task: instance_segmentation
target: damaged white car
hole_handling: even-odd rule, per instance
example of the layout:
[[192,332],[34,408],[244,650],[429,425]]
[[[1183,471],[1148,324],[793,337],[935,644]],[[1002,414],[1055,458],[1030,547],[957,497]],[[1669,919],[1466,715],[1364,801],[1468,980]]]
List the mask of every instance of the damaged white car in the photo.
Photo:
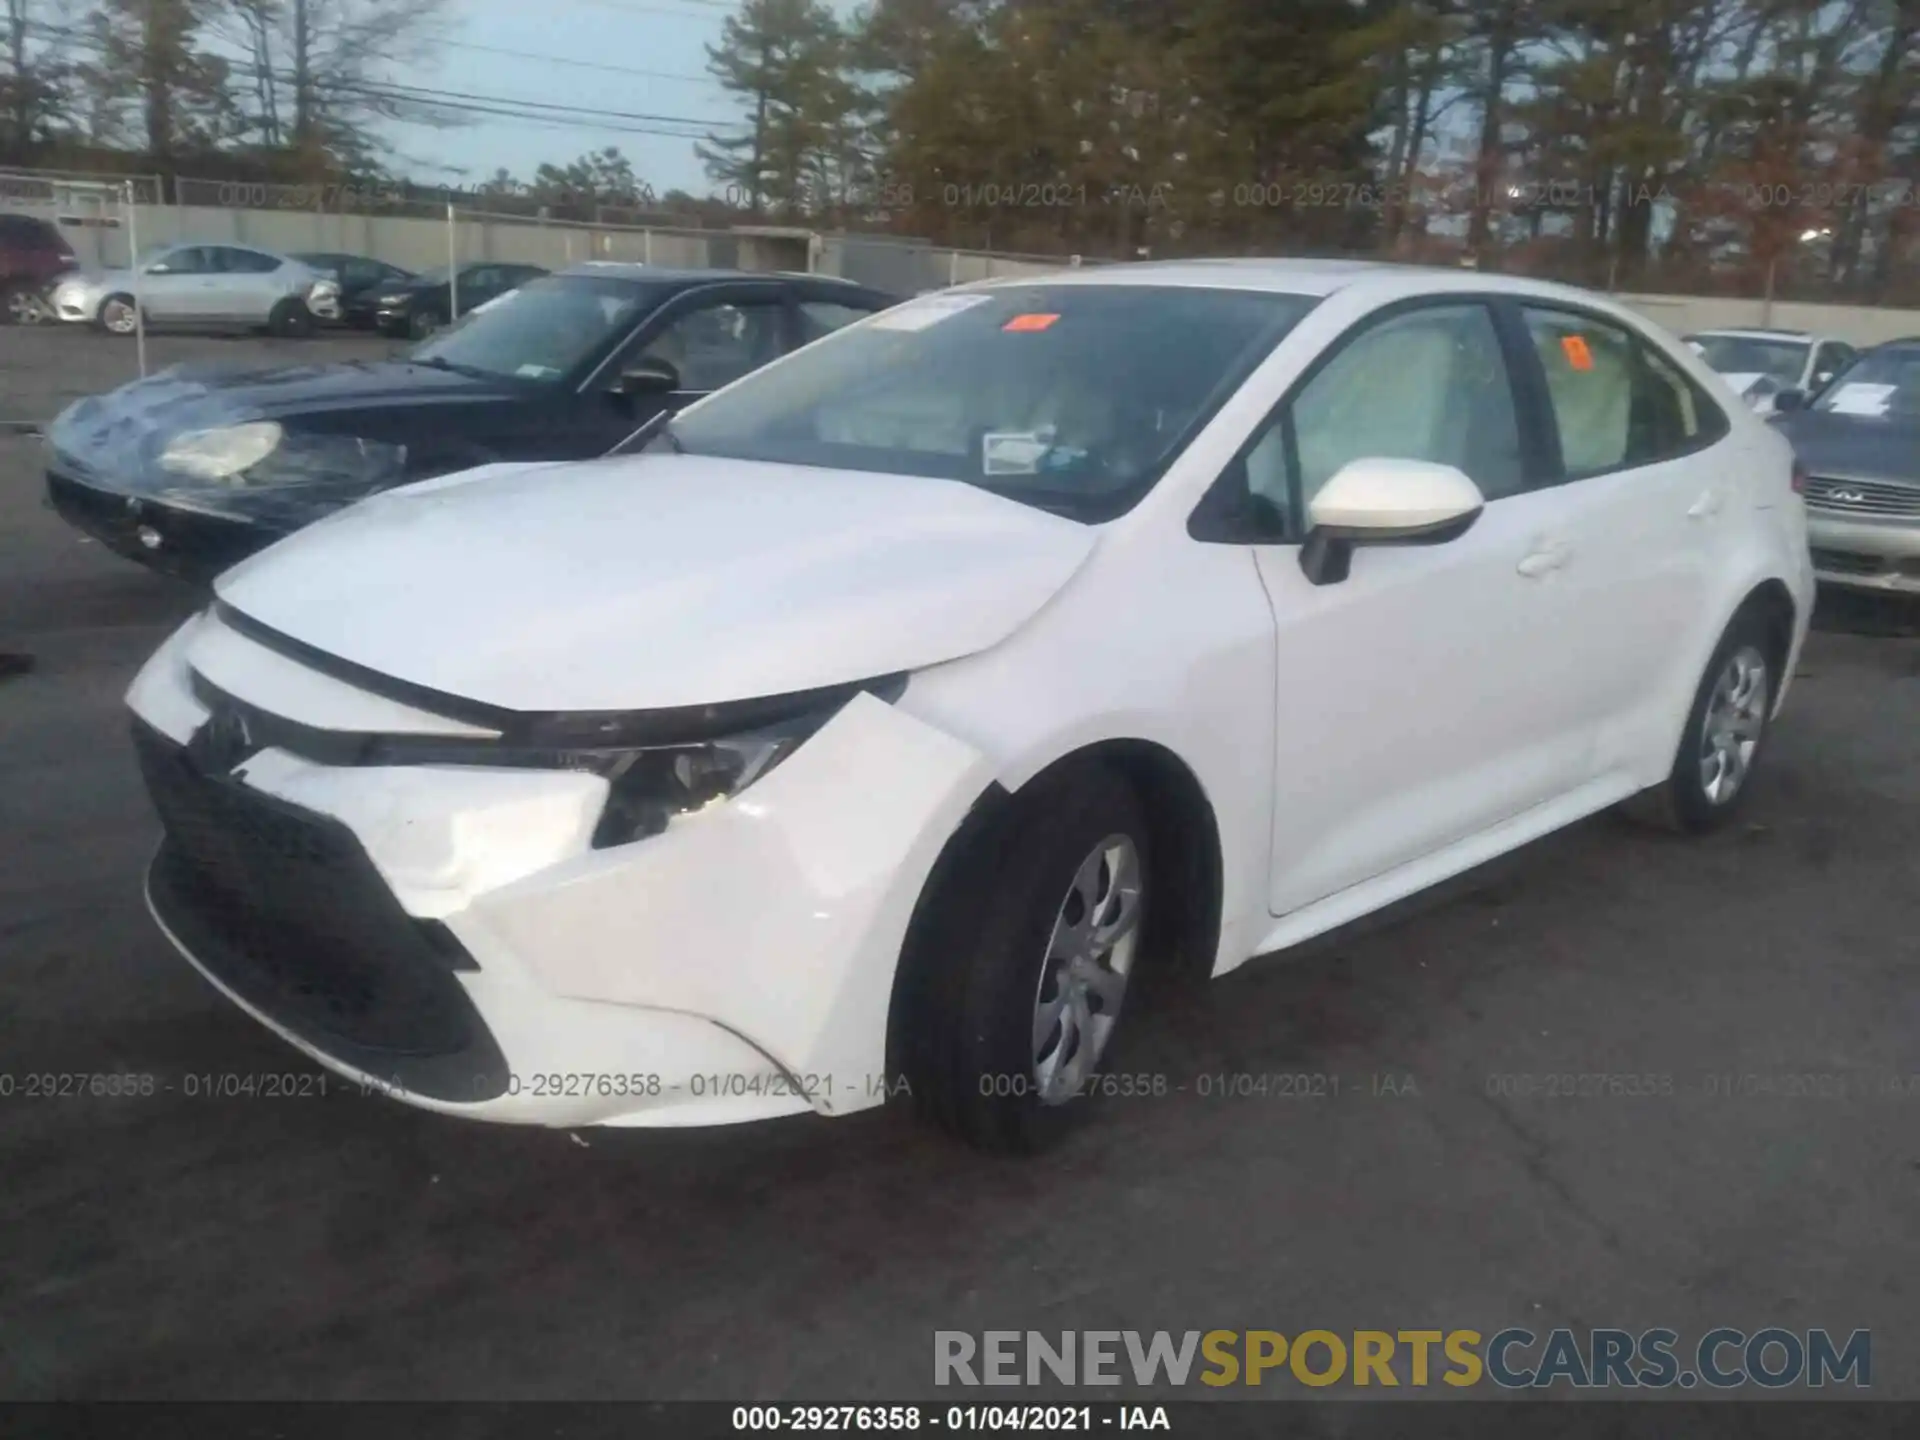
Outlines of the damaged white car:
[[1368,912],[1617,801],[1704,830],[1742,801],[1806,628],[1813,586],[1788,445],[1724,394],[1692,354],[1596,296],[1520,280],[1330,262],[1197,262],[1102,269],[926,296],[852,326],[720,391],[599,462],[493,466],[386,493],[323,521],[223,575],[214,605],[165,642],[131,687],[137,747],[165,832],[147,887],[166,935],[229,998],[326,1066],[434,1111],[506,1122],[676,1125],[863,1110],[906,1088],[932,1116],[981,1145],[1031,1149],[1087,1107],[1148,971],[1218,974]]

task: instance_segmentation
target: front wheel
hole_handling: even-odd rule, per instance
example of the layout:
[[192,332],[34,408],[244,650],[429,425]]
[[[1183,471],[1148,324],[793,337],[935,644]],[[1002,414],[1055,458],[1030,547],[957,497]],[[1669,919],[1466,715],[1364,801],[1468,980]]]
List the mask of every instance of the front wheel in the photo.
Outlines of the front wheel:
[[4,305],[0,307],[0,321],[12,325],[36,325],[52,319],[51,312],[38,294],[31,287],[24,285],[6,287],[4,294]]
[[139,315],[132,297],[120,293],[107,298],[102,304],[98,313],[98,325],[108,333],[119,336],[133,335],[139,326]]
[[1778,648],[1762,616],[1751,611],[1737,617],[1721,640],[1699,684],[1668,779],[1627,803],[1628,813],[1641,820],[1684,833],[1707,833],[1730,821],[1748,794],[1764,746],[1780,681]]
[[417,341],[424,340],[434,334],[441,326],[441,318],[435,313],[428,310],[418,310],[409,317],[407,324],[409,337]]
[[1082,1110],[1111,1052],[1139,955],[1152,875],[1145,816],[1130,785],[1104,765],[1088,764],[1040,781],[1014,798],[1011,811],[948,877],[905,964],[915,967],[901,1069],[923,1113],[983,1149],[1035,1151],[1059,1138]]

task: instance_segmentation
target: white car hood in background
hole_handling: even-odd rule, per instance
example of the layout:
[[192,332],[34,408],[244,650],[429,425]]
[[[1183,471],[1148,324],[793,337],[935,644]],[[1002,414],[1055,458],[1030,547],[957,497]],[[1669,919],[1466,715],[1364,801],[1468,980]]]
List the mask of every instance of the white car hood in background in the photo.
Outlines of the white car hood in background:
[[577,464],[493,466],[385,493],[310,527],[229,571],[215,584],[220,599],[265,625],[339,658],[443,692],[515,710],[633,710],[712,704],[865,679],[958,658],[997,644],[1032,616],[1076,571],[1097,541],[1093,529],[956,482],[650,453]]

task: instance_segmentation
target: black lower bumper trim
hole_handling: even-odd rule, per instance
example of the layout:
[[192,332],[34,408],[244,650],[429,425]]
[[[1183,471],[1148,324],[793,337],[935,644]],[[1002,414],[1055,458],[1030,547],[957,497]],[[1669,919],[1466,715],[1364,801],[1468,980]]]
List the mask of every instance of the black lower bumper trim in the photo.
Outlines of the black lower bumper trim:
[[[121,555],[168,575],[201,584],[282,537],[280,532],[258,524],[180,509],[155,500],[91,486],[54,469],[47,473],[47,499],[63,520]],[[140,539],[144,528],[158,538],[158,545],[148,545]]]
[[330,1058],[408,1093],[445,1102],[478,1103],[506,1093],[507,1063],[453,967],[464,958],[450,932],[438,935],[404,912],[350,831],[338,822],[255,791],[236,780],[201,772],[186,749],[139,724],[134,734],[143,772],[168,834],[148,873],[148,894],[159,921],[206,971],[244,1002]]

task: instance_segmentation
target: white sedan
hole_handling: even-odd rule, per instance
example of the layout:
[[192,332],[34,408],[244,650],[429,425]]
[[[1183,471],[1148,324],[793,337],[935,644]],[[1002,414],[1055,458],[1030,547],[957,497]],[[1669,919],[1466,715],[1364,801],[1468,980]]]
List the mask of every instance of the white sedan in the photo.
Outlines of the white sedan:
[[710,396],[603,461],[493,465],[372,498],[226,573],[211,607],[168,639],[130,689],[140,759],[167,833],[147,878],[151,910],[177,947],[231,1000],[324,1065],[430,1110],[505,1122],[681,1125],[860,1110],[907,1090],[933,1118],[983,1146],[1033,1148],[1124,1076],[1101,1074],[1147,970],[1222,975],[1621,801],[1687,832],[1719,826],[1744,800],[1806,631],[1814,586],[1789,445],[1734,401],[1688,349],[1595,294],[1521,280],[1360,264],[1262,261],[1108,267],[924,296],[852,326]]

